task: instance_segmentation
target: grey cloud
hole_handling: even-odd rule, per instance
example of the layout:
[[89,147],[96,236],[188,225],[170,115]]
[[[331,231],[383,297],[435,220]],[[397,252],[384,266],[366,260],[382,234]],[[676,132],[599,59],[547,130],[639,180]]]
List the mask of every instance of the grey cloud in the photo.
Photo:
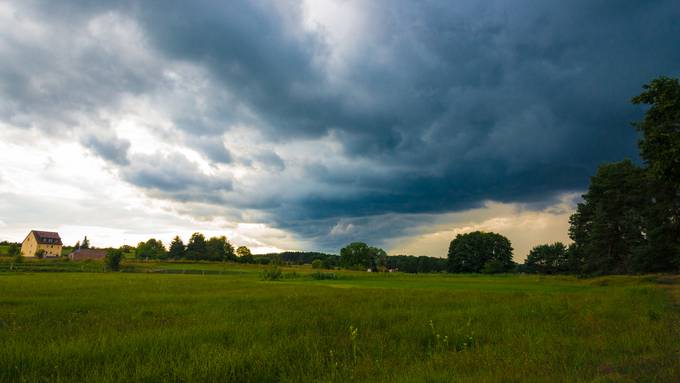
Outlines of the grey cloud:
[[158,153],[153,155],[135,155],[130,157],[130,165],[121,169],[121,174],[124,179],[132,184],[148,190],[158,197],[172,199],[184,202],[196,201],[213,203],[218,204],[226,202],[225,197],[227,192],[231,191],[233,186],[231,178],[226,175],[208,175],[202,172],[196,163],[192,162],[183,155],[178,153],[163,154]]
[[110,137],[104,138],[93,135],[90,135],[83,138],[81,142],[84,146],[91,149],[100,156],[105,159],[119,165],[129,165],[128,155],[128,151],[130,147],[130,142],[126,140],[122,140],[115,137]]
[[221,136],[189,136],[187,139],[187,143],[191,146],[197,149],[201,153],[205,155],[211,161],[215,163],[228,164],[232,162],[232,156],[228,149],[225,147]]

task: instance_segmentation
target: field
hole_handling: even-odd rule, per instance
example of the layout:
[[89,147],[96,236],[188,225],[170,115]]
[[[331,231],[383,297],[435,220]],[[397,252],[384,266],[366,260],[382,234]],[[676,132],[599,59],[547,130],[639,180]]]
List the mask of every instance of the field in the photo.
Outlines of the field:
[[[572,277],[376,274],[357,272],[334,272],[336,279],[314,279],[311,268],[288,268],[280,281],[262,281],[262,267],[224,264],[126,263],[126,273],[97,273],[99,265],[62,262],[24,262],[22,272],[9,271],[8,262],[2,261],[0,271],[0,381],[120,381],[219,381],[252,382],[345,381],[426,382],[680,382],[680,280],[669,276],[612,277],[580,280]],[[59,269],[71,272],[34,272]]]

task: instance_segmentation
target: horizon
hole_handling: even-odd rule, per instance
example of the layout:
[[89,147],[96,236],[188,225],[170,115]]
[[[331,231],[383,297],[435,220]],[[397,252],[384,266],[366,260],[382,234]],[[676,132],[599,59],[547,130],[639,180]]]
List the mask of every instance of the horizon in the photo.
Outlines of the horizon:
[[636,130],[630,124],[642,118],[645,108],[629,102],[650,80],[661,75],[680,77],[680,51],[675,36],[680,35],[680,3],[669,1],[617,4],[615,13],[606,4],[585,2],[465,2],[424,4],[347,1],[233,2],[228,4],[207,0],[193,3],[105,2],[0,2],[0,99],[0,181],[0,240],[21,242],[30,230],[57,231],[68,246],[87,236],[95,247],[117,247],[157,238],[167,246],[176,234],[186,241],[193,232],[226,237],[236,246],[247,246],[256,254],[286,251],[317,251],[337,254],[342,246],[358,241],[386,249],[387,253],[444,257],[455,235],[478,230],[500,233],[512,240],[515,261],[521,262],[533,246],[556,242],[569,243],[569,219],[599,164],[629,158],[639,162]]

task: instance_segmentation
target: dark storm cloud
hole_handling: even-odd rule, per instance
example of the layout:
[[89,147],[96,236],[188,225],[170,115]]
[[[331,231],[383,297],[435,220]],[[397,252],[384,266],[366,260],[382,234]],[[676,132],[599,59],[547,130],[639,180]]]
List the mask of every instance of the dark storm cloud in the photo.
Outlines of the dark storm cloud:
[[[220,139],[228,123],[245,123],[257,129],[269,145],[310,138],[339,140],[345,159],[365,161],[353,168],[336,163],[330,158],[310,158],[300,182],[314,182],[319,191],[274,201],[240,199],[242,207],[261,209],[270,214],[274,223],[331,247],[350,239],[390,237],[404,232],[406,226],[394,219],[385,225],[368,224],[367,217],[399,214],[448,212],[480,206],[486,200],[521,202],[541,206],[565,191],[583,190],[598,163],[636,156],[636,133],[629,123],[641,117],[641,110],[628,102],[642,84],[659,75],[679,76],[680,5],[675,1],[484,1],[371,2],[364,11],[369,22],[354,39],[355,53],[334,73],[332,40],[322,33],[301,29],[302,7],[297,3],[246,1],[220,2],[203,0],[194,2],[175,1],[68,4],[64,2],[39,3],[39,9],[59,19],[87,19],[112,9],[135,20],[145,34],[145,40],[162,58],[206,67],[215,88],[224,89],[231,97],[214,100],[203,113],[172,117],[178,129],[196,137],[185,142],[216,163],[230,164],[234,159]],[[30,75],[19,66],[37,51],[36,62],[47,62],[51,51],[38,47],[0,66],[1,91],[12,95],[9,110],[44,108],[47,115],[63,110],[84,110],[93,102],[109,101],[122,92],[142,93],[158,85],[152,68],[106,64],[107,60],[118,64],[121,59],[94,47],[82,50],[82,77],[61,69],[68,87],[55,85],[46,94],[29,92]],[[122,175],[129,182],[179,200],[224,201],[224,190],[231,190],[231,182],[207,176],[190,177],[186,161],[131,158]],[[283,174],[291,168],[287,159],[274,156],[238,160],[270,163],[273,171]],[[108,147],[89,144],[104,157],[121,162]],[[339,222],[354,222],[351,230],[334,229]],[[371,231],[356,229],[371,226]]]

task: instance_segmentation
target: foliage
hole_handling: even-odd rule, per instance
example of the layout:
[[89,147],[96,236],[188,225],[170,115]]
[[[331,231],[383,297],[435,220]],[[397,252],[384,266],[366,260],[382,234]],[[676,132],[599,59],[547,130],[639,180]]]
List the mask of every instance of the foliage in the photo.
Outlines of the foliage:
[[90,247],[90,243],[87,237],[88,236],[85,236],[82,242],[79,247],[76,248],[89,249]]
[[358,270],[361,269],[369,269],[376,271],[385,268],[387,263],[387,254],[383,249],[371,247],[362,242],[354,242],[341,249],[340,254],[340,262],[342,266]]
[[567,247],[561,242],[556,242],[552,244],[545,244],[533,247],[531,250],[525,261],[525,271],[530,273],[553,274],[564,273],[572,271],[570,268],[570,264],[567,251]]
[[166,250],[161,240],[157,240],[152,238],[144,242],[140,242],[137,246],[135,253],[136,258],[141,259],[164,259],[167,255]]
[[123,251],[120,249],[108,249],[104,262],[105,261],[106,268],[112,271],[119,271],[121,261],[123,257]]
[[338,279],[337,273],[317,271],[311,274],[310,273],[311,278],[317,280],[334,280]]
[[[457,235],[455,239],[450,243],[448,255],[448,270],[455,273],[466,272],[478,273],[482,272],[486,263],[491,260],[495,260],[500,262],[500,266],[497,267],[498,272],[510,271],[514,266],[512,259],[512,249],[510,241],[505,237],[496,233],[476,231],[471,233]],[[498,266],[493,263],[493,267]]]
[[45,257],[46,251],[43,249],[38,249],[35,253],[35,257],[41,259]]
[[496,274],[506,272],[511,269],[505,265],[504,262],[498,259],[488,259],[484,264],[482,269],[482,273],[487,274]]
[[287,251],[279,253],[272,253],[259,255],[255,257],[258,264],[262,258],[279,258],[283,264],[296,265],[310,264],[315,259],[322,259],[328,267],[323,268],[331,268],[339,265],[339,257],[336,255],[317,252],[293,251]]
[[179,236],[175,236],[171,243],[168,255],[169,259],[181,259],[185,257],[186,248],[182,240]]
[[680,269],[680,82],[676,79],[661,77],[644,86],[644,91],[632,100],[634,104],[645,104],[650,106],[643,120],[634,125],[643,135],[639,143],[640,155],[645,162],[650,184],[648,192],[651,197],[648,201],[646,218],[647,222],[645,233],[648,239],[648,247],[644,263],[640,267],[645,271],[667,271]]
[[587,193],[583,195],[583,202],[577,205],[577,211],[571,218],[570,236],[576,245],[576,251],[581,254],[583,261],[583,272],[590,274],[607,273],[629,273],[635,270],[636,257],[642,255],[645,242],[643,231],[644,225],[644,207],[647,197],[644,171],[628,160],[617,163],[602,165],[595,176],[591,178],[591,183]]
[[193,233],[187,245],[186,254],[186,259],[202,259],[207,252],[206,241],[204,235],[197,232]]
[[633,99],[633,103],[650,105],[643,120],[635,124],[643,136],[639,142],[640,154],[645,162],[645,167],[638,167],[629,160],[600,166],[575,214],[570,219],[570,236],[575,243],[568,251],[571,263],[587,274],[604,274],[677,271],[680,266],[680,84],[678,80],[661,77],[644,86],[644,92]]
[[198,259],[202,259],[216,261],[235,261],[236,257],[233,246],[230,244],[225,236],[218,237],[211,237],[206,243],[206,254],[201,257],[200,254]]
[[387,256],[387,268],[389,269],[396,270],[407,273],[420,273],[443,272],[447,270],[447,258],[442,258],[422,256],[395,255],[397,256]]
[[13,243],[8,246],[7,255],[13,257],[15,257],[21,253],[21,246],[15,243]]
[[255,260],[249,248],[245,246],[241,246],[236,249],[236,254],[238,257],[239,262],[243,263],[247,263],[250,264],[255,263]]
[[273,266],[262,270],[262,280],[269,281],[277,281],[281,279],[282,279],[283,275],[281,268],[276,265],[271,265]]
[[320,259],[316,259],[312,261],[311,265],[313,269],[321,269],[322,267],[322,260]]

